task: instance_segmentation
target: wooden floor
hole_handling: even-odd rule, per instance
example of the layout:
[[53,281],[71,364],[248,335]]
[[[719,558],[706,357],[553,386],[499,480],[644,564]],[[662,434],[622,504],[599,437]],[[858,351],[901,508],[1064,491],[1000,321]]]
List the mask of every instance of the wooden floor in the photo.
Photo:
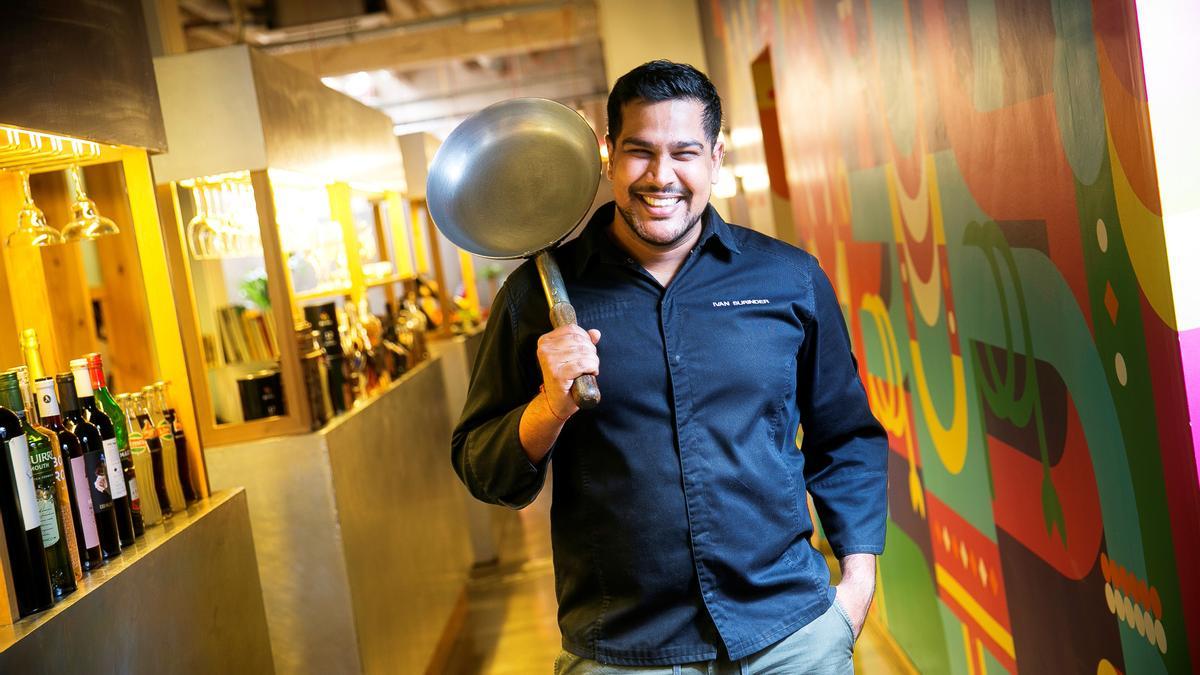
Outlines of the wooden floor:
[[[501,544],[499,564],[477,568],[468,586],[469,610],[462,632],[455,644],[447,666],[446,675],[525,675],[551,673],[554,661],[561,649],[556,617],[556,605],[549,533],[549,493],[548,489],[534,504],[520,512],[502,514],[495,522]],[[859,640],[855,654],[856,673],[883,674],[915,672],[896,655],[886,637],[874,622],[869,623]]]

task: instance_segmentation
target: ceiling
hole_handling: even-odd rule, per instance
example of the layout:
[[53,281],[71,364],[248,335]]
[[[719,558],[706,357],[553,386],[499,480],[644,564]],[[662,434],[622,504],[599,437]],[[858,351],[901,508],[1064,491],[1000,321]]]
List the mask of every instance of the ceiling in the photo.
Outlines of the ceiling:
[[398,134],[426,131],[442,136],[467,115],[500,100],[516,96],[536,96],[554,99],[580,110],[593,121],[607,89],[594,0],[565,0],[534,2],[519,0],[178,0],[180,17],[188,51],[244,42],[256,46],[322,79],[326,84],[391,115]]

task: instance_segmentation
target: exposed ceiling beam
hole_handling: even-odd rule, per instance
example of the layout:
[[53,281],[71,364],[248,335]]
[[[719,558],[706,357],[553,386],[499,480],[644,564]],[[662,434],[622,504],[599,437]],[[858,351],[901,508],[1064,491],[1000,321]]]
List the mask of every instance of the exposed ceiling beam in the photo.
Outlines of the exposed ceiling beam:
[[386,0],[386,6],[389,14],[402,21],[412,20],[419,16],[419,9],[416,5],[416,0]]
[[445,61],[482,55],[496,55],[572,46],[596,37],[597,32],[594,7],[569,3],[541,3],[546,7],[536,11],[484,11],[414,22],[420,26],[402,24],[371,32],[350,34],[340,39],[324,39],[306,49],[298,45],[264,46],[273,55],[319,77],[380,69],[409,70]]

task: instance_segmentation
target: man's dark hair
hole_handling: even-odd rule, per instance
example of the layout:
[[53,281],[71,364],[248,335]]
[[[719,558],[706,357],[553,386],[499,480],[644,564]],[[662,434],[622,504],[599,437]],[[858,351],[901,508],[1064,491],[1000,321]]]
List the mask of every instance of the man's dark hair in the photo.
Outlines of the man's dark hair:
[[663,60],[654,60],[637,67],[620,77],[614,85],[607,101],[608,133],[615,143],[622,129],[622,107],[629,102],[639,100],[650,103],[681,99],[695,100],[704,106],[703,119],[704,130],[710,145],[715,145],[721,126],[722,111],[720,97],[715,87],[705,74],[690,65]]

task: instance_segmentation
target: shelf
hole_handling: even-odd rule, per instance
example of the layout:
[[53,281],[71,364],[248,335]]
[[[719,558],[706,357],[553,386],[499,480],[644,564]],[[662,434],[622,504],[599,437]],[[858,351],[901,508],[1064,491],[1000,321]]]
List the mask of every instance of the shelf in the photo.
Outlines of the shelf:
[[336,287],[334,288],[319,288],[302,293],[298,293],[294,296],[296,303],[301,303],[313,300],[350,295],[352,291],[350,287]]
[[[191,672],[271,672],[271,654],[245,494],[242,488],[223,490],[193,504],[161,524],[147,527],[145,535],[104,566],[85,576],[78,588],[49,609],[0,628],[0,672],[161,672],[168,669]],[[202,616],[206,619],[203,631],[179,617]]]
[[368,288],[372,288],[401,282],[415,278],[415,277],[411,275],[394,274],[385,277],[374,279],[370,279],[366,280],[365,285]]
[[95,161],[101,157],[101,145],[95,142],[43,133],[6,126],[0,126],[0,169],[24,169],[32,172],[65,168],[71,164]]

